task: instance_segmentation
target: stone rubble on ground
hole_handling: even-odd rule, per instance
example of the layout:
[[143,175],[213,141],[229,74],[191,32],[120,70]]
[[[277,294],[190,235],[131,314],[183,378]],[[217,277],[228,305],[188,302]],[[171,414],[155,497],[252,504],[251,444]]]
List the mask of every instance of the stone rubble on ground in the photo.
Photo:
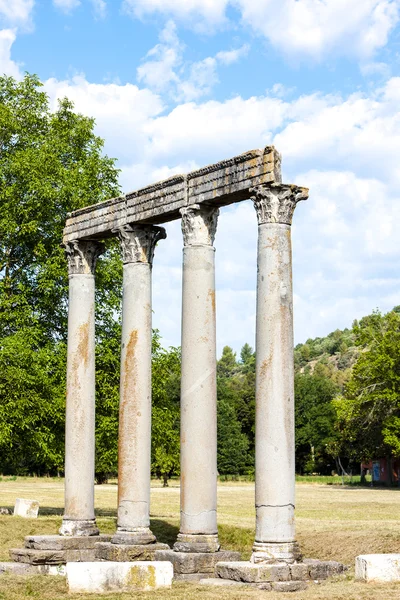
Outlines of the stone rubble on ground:
[[14,516],[19,516],[25,518],[37,518],[39,511],[39,502],[35,500],[17,498],[15,502],[14,512]]
[[376,582],[391,582],[400,581],[400,554],[369,554],[357,556],[355,562],[355,581]]

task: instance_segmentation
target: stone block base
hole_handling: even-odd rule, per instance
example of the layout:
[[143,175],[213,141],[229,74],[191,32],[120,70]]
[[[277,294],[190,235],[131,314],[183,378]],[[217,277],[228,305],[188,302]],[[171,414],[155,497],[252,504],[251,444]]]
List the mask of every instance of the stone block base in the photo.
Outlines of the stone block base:
[[360,555],[356,557],[355,564],[355,579],[359,581],[374,582],[391,582],[400,581],[400,554],[372,554],[368,555]]
[[171,563],[165,562],[107,562],[85,563],[68,563],[66,569],[68,589],[70,593],[105,593],[116,592],[147,591],[171,587],[173,576],[173,567]]
[[47,536],[26,536],[23,549],[10,549],[10,556],[12,560],[18,563],[24,563],[32,565],[60,565],[69,562],[91,562],[96,560],[95,551],[95,545],[99,542],[108,542],[112,537],[108,535],[90,536],[66,536],[51,535]]
[[169,550],[169,546],[167,544],[157,543],[142,545],[121,545],[113,543],[100,543],[95,544],[95,559],[101,561],[125,562],[140,561],[154,561],[156,552],[161,551]]
[[207,574],[214,575],[215,565],[221,561],[236,561],[240,559],[240,553],[228,551],[220,551],[213,553],[208,552],[204,553],[194,552],[195,553],[183,552],[178,552],[171,550],[160,550],[155,553],[155,559],[158,561],[170,561],[173,565],[175,578],[182,575],[202,575],[196,579],[205,578]]
[[322,561],[311,559],[305,559],[305,561],[289,564],[284,562],[276,563],[258,563],[239,561],[241,562],[221,562],[216,564],[215,569],[215,576],[220,579],[226,581],[233,581],[266,590],[275,591],[294,591],[305,589],[308,581],[313,581],[326,579],[331,576],[341,574],[348,568],[343,565],[335,561]]

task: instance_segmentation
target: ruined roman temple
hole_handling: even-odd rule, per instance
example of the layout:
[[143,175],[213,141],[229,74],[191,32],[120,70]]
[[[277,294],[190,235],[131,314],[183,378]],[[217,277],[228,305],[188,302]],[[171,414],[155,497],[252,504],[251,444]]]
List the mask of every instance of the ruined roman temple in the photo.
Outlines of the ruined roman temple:
[[[210,577],[217,565],[229,565],[218,574],[228,578],[239,571],[242,580],[253,577],[245,571],[273,564],[287,570],[279,577],[296,578],[287,569],[296,567],[297,579],[310,577],[309,568],[303,565],[295,534],[294,390],[291,226],[294,209],[299,201],[307,199],[308,189],[281,182],[280,155],[273,146],[248,152],[184,175],[179,175],[139,190],[71,213],[66,222],[63,240],[69,268],[69,293],[65,481],[65,509],[60,535],[29,538],[22,553],[60,551],[59,562],[86,560],[120,561],[149,560],[173,562],[175,576]],[[256,460],[255,483],[256,526],[251,563],[238,562],[240,555],[220,548],[217,524],[216,321],[214,242],[220,207],[249,199],[253,200],[258,222],[256,341]],[[161,250],[166,234],[162,224],[175,219],[181,219],[183,252],[182,273],[181,472],[180,503],[180,531],[173,549],[157,541],[150,527],[151,373],[152,264]],[[94,510],[95,411],[95,262],[104,250],[103,240],[111,236],[119,237],[123,267],[123,285],[119,432],[118,511],[117,530],[113,536],[99,536]]]

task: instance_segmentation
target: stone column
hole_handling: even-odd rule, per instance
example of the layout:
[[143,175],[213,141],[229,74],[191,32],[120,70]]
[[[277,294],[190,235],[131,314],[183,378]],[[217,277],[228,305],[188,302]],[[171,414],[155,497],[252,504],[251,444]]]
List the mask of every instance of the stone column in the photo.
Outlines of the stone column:
[[65,245],[69,271],[68,349],[67,360],[66,426],[65,449],[65,510],[60,534],[66,536],[87,536],[98,535],[94,512],[95,439],[95,319],[94,315],[95,299],[95,283],[94,274],[97,257],[105,250],[101,243],[94,241],[73,241]]
[[260,186],[251,190],[258,220],[258,266],[257,289],[256,344],[256,464],[255,471],[256,533],[252,562],[280,561],[293,562],[301,557],[295,537],[294,513],[295,509],[294,394],[293,331],[292,257],[291,250],[291,222],[296,203],[308,197],[308,189],[282,184],[273,184],[269,186]]
[[166,237],[165,229],[150,225],[127,225],[117,231],[121,242],[123,262],[123,289],[120,394],[118,474],[118,516],[117,531],[112,540],[113,543],[133,544],[148,544],[156,541],[150,529],[151,423],[151,354],[152,332],[151,271],[154,252],[157,241]]
[[219,210],[213,207],[194,205],[181,210],[184,243],[183,256],[182,345],[181,404],[181,512],[180,532],[173,550],[187,552],[214,552],[219,550],[217,526],[217,434],[216,411],[216,340],[214,242]]

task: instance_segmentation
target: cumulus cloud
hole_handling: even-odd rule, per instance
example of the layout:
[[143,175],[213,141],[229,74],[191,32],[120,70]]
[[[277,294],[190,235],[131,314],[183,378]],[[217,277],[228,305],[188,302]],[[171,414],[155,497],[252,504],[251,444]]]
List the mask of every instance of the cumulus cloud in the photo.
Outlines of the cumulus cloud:
[[185,63],[183,58],[185,46],[178,38],[175,23],[170,20],[166,24],[159,37],[159,43],[148,52],[143,63],[137,70],[137,78],[139,82],[160,93],[168,93],[174,101],[192,101],[210,93],[215,85],[219,82],[217,71],[219,65],[229,65],[237,61],[248,52],[248,45],[227,51],[220,51],[213,57],[209,57],[193,63]]
[[15,30],[8,29],[0,30],[0,73],[15,77],[17,79],[21,79],[21,74],[19,65],[11,59],[11,49],[14,42],[16,38],[16,34]]
[[243,20],[250,25],[254,30],[267,38],[271,44],[287,55],[295,57],[301,55],[319,60],[333,52],[337,55],[354,55],[360,58],[368,57],[386,44],[388,37],[399,19],[399,0],[235,0],[241,11]]
[[31,17],[35,2],[35,0],[0,0],[0,21],[8,25],[24,27],[31,25]]

